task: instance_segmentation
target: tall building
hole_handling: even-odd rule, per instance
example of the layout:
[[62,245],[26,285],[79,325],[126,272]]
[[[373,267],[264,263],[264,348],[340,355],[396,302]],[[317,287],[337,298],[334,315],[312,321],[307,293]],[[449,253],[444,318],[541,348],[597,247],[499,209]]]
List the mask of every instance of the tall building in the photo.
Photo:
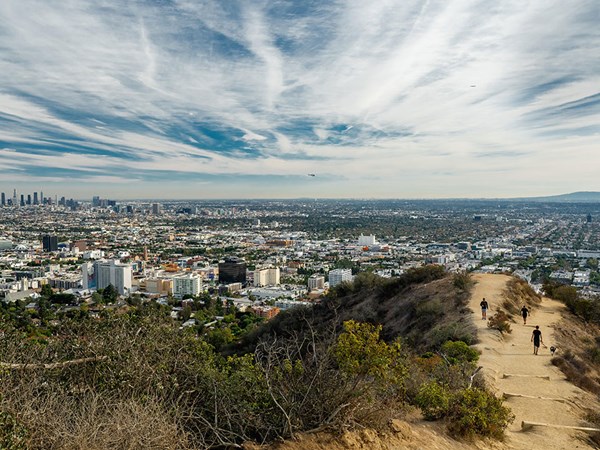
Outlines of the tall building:
[[58,249],[58,245],[57,236],[53,235],[44,235],[42,239],[43,243],[43,250],[46,252],[50,252],[57,251]]
[[352,281],[353,278],[351,269],[335,269],[330,271],[328,276],[329,282],[329,288],[333,287],[343,282],[348,281]]
[[34,205],[38,205],[39,203],[38,197],[38,193],[36,192],[34,192],[33,195],[33,203]]
[[377,241],[376,243],[375,235],[368,235],[366,236],[361,233],[361,234],[358,239],[358,245],[363,246],[369,246],[376,245]]
[[263,286],[280,285],[280,269],[277,267],[275,268],[259,269],[254,271],[254,286],[258,287]]
[[219,270],[219,283],[238,283],[246,284],[246,264],[244,260],[240,258],[234,257],[230,257],[226,258],[224,262],[219,262],[218,266]]
[[43,206],[45,204],[45,200],[44,196],[43,191],[40,191],[40,202]]
[[587,217],[586,221],[587,219],[587,223],[591,223],[592,221],[592,217],[591,213],[588,213]]
[[94,263],[86,262],[81,265],[82,275],[82,283],[83,289],[97,289],[97,278],[95,270]]
[[16,206],[18,205],[17,200],[17,193],[16,189],[14,189],[12,201],[12,206]]
[[85,263],[81,266],[82,270],[83,286],[84,289],[104,289],[111,283],[121,295],[128,293],[132,285],[132,265],[121,263],[117,260],[99,260],[92,263]]
[[195,296],[199,295],[202,289],[202,285],[201,278],[198,274],[187,274],[173,277],[173,295],[177,297],[182,297],[186,295],[190,295]]
[[25,198],[24,194],[21,194],[20,197],[20,206],[23,207],[25,206]]
[[324,288],[324,284],[325,280],[324,275],[314,274],[309,277],[307,285],[309,290],[322,289]]
[[159,203],[153,203],[152,206],[152,213],[156,215],[161,214],[162,210],[162,205]]
[[92,199],[92,205],[93,207],[97,207],[100,206],[100,197],[98,196],[94,196]]
[[32,199],[31,194],[28,194],[27,197],[27,205],[31,205],[32,203]]
[[6,204],[6,195],[3,191],[1,194],[1,201],[0,199],[1,206],[5,206]]

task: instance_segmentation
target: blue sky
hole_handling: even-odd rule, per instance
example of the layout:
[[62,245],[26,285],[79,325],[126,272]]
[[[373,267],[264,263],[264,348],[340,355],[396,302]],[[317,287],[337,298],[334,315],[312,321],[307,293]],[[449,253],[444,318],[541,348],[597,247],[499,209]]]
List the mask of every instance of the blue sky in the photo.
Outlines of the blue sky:
[[34,191],[84,198],[93,194],[117,198],[220,198],[351,197],[361,198],[502,197],[554,194],[582,190],[600,190],[600,4],[597,0],[483,1],[342,0],[338,1],[70,0],[3,0],[0,4],[0,191]]

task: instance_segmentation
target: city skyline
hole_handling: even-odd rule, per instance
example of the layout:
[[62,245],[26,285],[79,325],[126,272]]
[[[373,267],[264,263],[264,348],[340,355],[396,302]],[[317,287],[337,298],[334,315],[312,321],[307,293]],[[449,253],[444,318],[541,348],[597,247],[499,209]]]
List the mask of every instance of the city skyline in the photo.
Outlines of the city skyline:
[[592,1],[556,2],[504,3],[486,2],[382,2],[370,5],[356,1],[334,2],[198,2],[184,0],[120,3],[82,1],[74,5],[32,0],[7,0],[0,5],[0,81],[0,190],[12,198],[13,188],[22,194],[43,191],[85,200],[97,195],[118,199],[311,198],[505,198],[600,190],[597,180],[600,104],[600,31],[597,26],[600,8]]
[[[43,191],[24,192],[14,188],[4,190],[0,184],[1,201],[0,206],[17,206],[46,205],[44,204],[67,206],[81,202],[90,203],[92,207],[114,207],[117,203],[122,204],[130,202],[182,202],[224,201],[241,201],[246,200],[267,201],[288,200],[292,201],[313,200],[334,201],[338,200],[359,201],[371,200],[375,201],[398,200],[417,201],[421,200],[476,201],[480,200],[487,201],[493,200],[504,201],[534,201],[590,203],[600,203],[600,191],[579,191],[547,196],[491,197],[439,197],[433,198],[415,197],[411,198],[407,197],[328,197],[324,196],[318,197],[230,197],[218,198],[184,197],[135,197],[129,196],[121,197],[100,195],[96,192],[90,197],[83,196],[77,197],[70,193],[52,193],[45,195]],[[160,213],[161,203],[152,203],[153,213]]]

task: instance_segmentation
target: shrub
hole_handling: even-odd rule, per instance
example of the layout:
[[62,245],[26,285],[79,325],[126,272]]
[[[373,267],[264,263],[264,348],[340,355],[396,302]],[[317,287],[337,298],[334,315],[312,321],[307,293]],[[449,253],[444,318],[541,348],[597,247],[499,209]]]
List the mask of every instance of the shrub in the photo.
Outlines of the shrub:
[[[600,411],[596,410],[588,410],[583,418],[587,421],[594,427],[600,427]],[[590,441],[598,448],[600,448],[600,433],[597,432],[590,435]]]
[[474,349],[468,346],[465,342],[459,341],[448,341],[442,345],[441,350],[447,357],[450,361],[454,363],[461,362],[476,362],[479,357],[479,353]]
[[0,448],[4,450],[24,450],[27,448],[26,441],[28,433],[26,428],[12,415],[6,412],[0,412]]
[[599,364],[600,364],[600,348],[599,348],[595,346],[592,346],[587,348],[587,353],[592,363]]
[[352,321],[347,321],[343,323],[344,331],[339,337],[333,350],[338,364],[343,374],[354,376],[369,377],[401,383],[406,374],[405,368],[401,361],[400,344],[396,342],[389,344],[380,339],[382,326]]
[[429,345],[432,347],[439,347],[444,343],[448,341],[461,341],[469,345],[476,343],[476,334],[475,327],[470,323],[467,324],[458,322],[458,323],[441,324],[433,328],[430,334],[429,341]]
[[473,286],[474,282],[469,272],[464,272],[456,273],[453,277],[453,286],[462,291],[469,291],[472,286]]
[[425,419],[428,420],[437,420],[446,416],[450,405],[451,395],[448,389],[444,386],[434,381],[430,381],[421,386],[415,399],[415,403],[421,410]]
[[488,327],[499,331],[502,333],[511,333],[512,330],[508,321],[509,319],[506,313],[500,311],[488,319]]
[[503,406],[502,400],[497,398],[492,394],[484,390],[476,388],[467,388],[457,393],[452,399],[450,403],[447,416],[448,422],[447,426],[448,430],[453,436],[460,437],[472,438],[476,436],[485,437],[491,437],[502,440],[505,429],[514,420],[514,416],[507,407]]

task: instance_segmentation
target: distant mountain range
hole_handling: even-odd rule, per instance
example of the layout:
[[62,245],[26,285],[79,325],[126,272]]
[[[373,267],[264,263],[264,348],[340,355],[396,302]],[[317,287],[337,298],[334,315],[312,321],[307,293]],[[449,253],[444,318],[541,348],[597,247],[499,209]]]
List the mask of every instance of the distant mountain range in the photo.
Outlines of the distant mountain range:
[[599,202],[600,204],[600,192],[592,191],[579,191],[581,192],[576,192],[565,194],[550,196],[535,197],[519,198],[514,200],[528,201],[545,202],[569,202],[573,203],[584,202],[584,203]]

